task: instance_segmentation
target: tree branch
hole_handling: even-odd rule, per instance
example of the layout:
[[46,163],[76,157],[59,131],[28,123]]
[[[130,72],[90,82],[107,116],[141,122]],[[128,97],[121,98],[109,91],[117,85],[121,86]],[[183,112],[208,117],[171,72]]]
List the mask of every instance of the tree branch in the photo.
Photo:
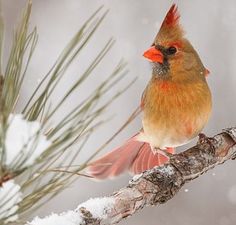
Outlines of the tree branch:
[[[121,189],[110,196],[103,198],[91,199],[84,203],[78,206],[76,210],[67,212],[57,216],[60,222],[62,217],[63,219],[73,212],[74,220],[74,224],[98,225],[103,224],[114,224],[118,223],[125,218],[132,215],[146,206],[162,204],[173,198],[185,183],[197,178],[197,177],[218,165],[223,163],[228,160],[236,158],[236,127],[232,128],[226,129],[223,132],[211,138],[209,138],[201,134],[197,145],[181,153],[170,156],[170,162],[160,167],[156,167],[141,174],[134,177],[129,183],[127,187]],[[36,219],[29,224],[38,225],[38,221],[40,220],[40,224],[47,224],[47,219],[55,215],[42,219]],[[41,223],[43,219],[46,223]],[[63,223],[58,222],[58,225]]]

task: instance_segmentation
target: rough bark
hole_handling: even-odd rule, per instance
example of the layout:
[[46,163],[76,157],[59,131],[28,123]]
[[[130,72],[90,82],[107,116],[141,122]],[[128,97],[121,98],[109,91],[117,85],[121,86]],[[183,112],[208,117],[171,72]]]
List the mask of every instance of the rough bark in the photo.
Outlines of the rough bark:
[[108,210],[106,219],[102,220],[98,218],[93,218],[93,215],[83,207],[76,209],[84,216],[85,224],[115,224],[119,222],[123,219],[134,214],[136,212],[146,206],[162,204],[173,198],[184,184],[198,177],[204,173],[218,165],[223,163],[228,160],[236,158],[236,127],[227,129],[212,138],[201,136],[197,144],[193,147],[181,153],[173,155],[170,159],[169,163],[161,167],[154,168],[139,175],[134,177],[129,183],[129,185],[112,194],[110,197],[115,199],[114,207]]
[[[114,224],[118,223],[125,218],[132,215],[146,206],[162,204],[174,197],[185,183],[197,178],[204,173],[218,165],[223,163],[228,160],[236,158],[236,127],[232,128],[226,129],[223,132],[217,135],[212,138],[208,138],[201,134],[197,145],[181,153],[171,156],[169,163],[162,166],[154,168],[134,177],[129,183],[127,187],[123,188],[106,198],[113,203],[108,206],[103,205],[103,211],[102,216],[96,216],[93,210],[97,210],[92,207],[98,206],[99,198],[89,200],[89,204],[85,203],[81,204],[74,212],[78,214],[81,218],[79,224],[93,225],[108,224]],[[92,204],[94,200],[95,205]]]

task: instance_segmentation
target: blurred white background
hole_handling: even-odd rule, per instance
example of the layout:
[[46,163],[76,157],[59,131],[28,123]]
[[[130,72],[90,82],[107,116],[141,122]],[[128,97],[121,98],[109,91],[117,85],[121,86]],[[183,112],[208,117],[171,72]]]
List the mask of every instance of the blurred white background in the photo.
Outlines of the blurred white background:
[[[37,25],[39,36],[39,41],[23,92],[22,104],[39,80],[48,70],[60,52],[73,35],[88,17],[103,3],[110,11],[103,24],[93,38],[90,48],[84,56],[78,67],[76,62],[68,72],[72,79],[64,81],[61,87],[61,92],[72,83],[79,71],[86,67],[87,63],[103,45],[110,36],[114,36],[117,40],[116,44],[96,73],[98,77],[87,85],[84,91],[88,88],[92,89],[98,79],[109,72],[122,56],[129,62],[130,73],[126,78],[130,80],[137,75],[139,80],[120,98],[110,108],[106,113],[107,116],[115,115],[114,119],[99,130],[83,151],[80,160],[92,152],[109,137],[111,133],[121,125],[139,103],[142,92],[151,75],[150,65],[142,57],[142,53],[151,43],[167,11],[173,2],[168,0],[89,0],[33,0],[33,9],[31,21],[31,26]],[[191,1],[177,1],[181,15],[181,22],[188,38],[197,50],[204,64],[211,72],[208,81],[212,91],[214,104],[212,117],[204,132],[209,136],[219,132],[223,128],[234,126],[236,121],[236,107],[235,103],[236,91],[235,85],[236,81],[236,4],[235,0],[224,1],[220,0],[193,0]],[[207,225],[211,224],[218,225],[236,225],[236,179],[235,175],[236,167],[235,162],[233,161],[220,166],[185,186],[180,193],[167,203],[157,207],[147,208],[121,223],[129,225],[173,225]],[[107,195],[127,184],[130,176],[126,175],[111,181],[95,182],[89,179],[81,178],[69,188],[35,213],[40,216],[44,216],[54,212],[60,212],[74,208],[80,203],[91,197]],[[8,47],[12,37],[12,30],[20,16],[25,0],[2,0],[6,31],[6,42]],[[109,145],[103,153],[120,144],[138,130],[141,125],[140,119],[137,119]],[[65,108],[73,105],[84,94],[81,92],[72,98],[70,102]]]

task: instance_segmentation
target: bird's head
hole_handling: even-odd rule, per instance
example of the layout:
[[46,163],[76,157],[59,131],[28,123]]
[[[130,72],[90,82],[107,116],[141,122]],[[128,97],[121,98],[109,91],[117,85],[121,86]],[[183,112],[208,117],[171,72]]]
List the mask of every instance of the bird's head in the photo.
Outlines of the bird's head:
[[[206,70],[203,65],[197,53],[194,49],[190,43],[184,36],[184,32],[179,22],[180,15],[178,12],[177,7],[174,3],[169,10],[153,43],[149,49],[144,52],[143,56],[153,63],[153,75],[158,78],[165,79],[181,80],[186,79],[191,79],[195,76],[198,76],[204,79],[204,75]],[[191,76],[191,72],[193,76]]]

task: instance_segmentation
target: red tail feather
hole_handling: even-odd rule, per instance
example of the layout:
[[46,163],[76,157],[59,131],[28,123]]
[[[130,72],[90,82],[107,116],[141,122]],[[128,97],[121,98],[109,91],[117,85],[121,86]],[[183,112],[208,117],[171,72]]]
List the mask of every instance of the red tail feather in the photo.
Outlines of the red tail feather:
[[[164,156],[157,154],[154,155],[148,143],[140,142],[136,140],[136,135],[127,141],[124,145],[119,148],[112,151],[101,158],[91,163],[89,167],[89,171],[90,175],[97,179],[102,179],[114,177],[119,175],[128,170],[134,174],[138,174],[146,170],[165,163],[168,159]],[[173,154],[173,148],[167,151]]]

